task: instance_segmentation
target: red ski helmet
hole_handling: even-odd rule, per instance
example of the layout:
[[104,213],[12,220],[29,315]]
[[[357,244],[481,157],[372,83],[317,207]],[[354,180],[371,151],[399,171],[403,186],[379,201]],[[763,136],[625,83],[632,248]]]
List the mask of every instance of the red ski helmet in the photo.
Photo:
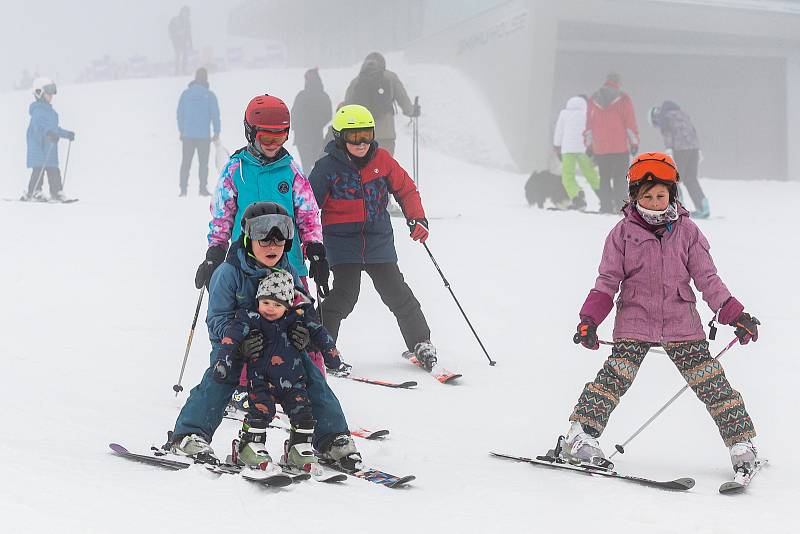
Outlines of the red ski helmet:
[[288,108],[282,100],[276,97],[266,94],[254,97],[249,103],[246,109],[244,118],[245,136],[249,143],[255,143],[256,134],[258,130],[282,131],[290,129],[290,113]]

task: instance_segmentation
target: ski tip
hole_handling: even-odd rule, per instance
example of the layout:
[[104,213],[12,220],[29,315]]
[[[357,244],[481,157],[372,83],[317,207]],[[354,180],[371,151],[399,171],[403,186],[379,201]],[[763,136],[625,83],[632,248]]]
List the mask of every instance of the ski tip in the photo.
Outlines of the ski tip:
[[114,452],[120,453],[124,454],[129,452],[125,447],[119,444],[115,443],[110,443],[109,446]]
[[692,489],[695,485],[695,480],[692,478],[686,477],[684,478],[680,478],[672,481],[671,484],[675,486],[675,489]]
[[399,388],[406,388],[406,389],[415,387],[419,384],[415,381],[406,381],[396,386]]
[[412,481],[416,480],[416,476],[411,475],[401,477],[394,481],[390,483],[385,484],[388,488],[396,489],[405,487]]
[[436,376],[436,379],[440,382],[444,384],[448,384],[457,380],[463,376],[462,374],[454,373],[449,373],[444,375]]
[[719,494],[735,494],[743,492],[746,486],[737,482],[733,481],[729,481],[722,484],[719,488]]

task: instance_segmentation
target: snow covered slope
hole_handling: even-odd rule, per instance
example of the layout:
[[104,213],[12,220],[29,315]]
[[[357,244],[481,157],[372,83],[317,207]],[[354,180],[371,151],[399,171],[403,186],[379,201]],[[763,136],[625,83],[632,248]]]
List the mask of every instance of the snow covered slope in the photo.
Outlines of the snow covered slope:
[[[71,206],[0,202],[4,233],[0,283],[3,367],[0,384],[3,413],[0,425],[0,515],[4,532],[116,533],[278,531],[495,532],[796,532],[798,408],[796,320],[800,315],[796,280],[800,265],[792,206],[780,206],[800,196],[800,183],[704,181],[715,218],[701,223],[726,284],[764,324],[759,343],[733,348],[723,360],[732,384],[742,393],[758,430],[760,451],[772,461],[745,495],[733,498],[717,495],[717,486],[731,475],[727,452],[702,404],[688,393],[616,458],[619,470],[659,478],[694,476],[698,485],[686,494],[675,494],[490,459],[490,449],[531,456],[546,451],[567,427],[566,420],[584,383],[595,375],[606,353],[577,349],[571,342],[579,307],[594,278],[604,237],[617,218],[527,208],[523,194],[524,175],[498,170],[509,163],[481,97],[467,90],[454,96],[445,82],[461,81],[454,72],[402,64],[392,57],[388,64],[400,72],[411,94],[423,94],[421,165],[423,201],[433,219],[428,243],[498,366],[490,369],[422,247],[410,241],[402,221],[394,222],[401,267],[430,321],[442,364],[465,374],[460,386],[442,386],[400,358],[403,345],[395,322],[366,280],[358,308],[341,326],[340,349],[360,374],[420,382],[416,391],[397,391],[330,378],[352,424],[392,430],[387,442],[358,442],[367,462],[381,468],[418,477],[412,488],[396,492],[353,479],[340,488],[311,483],[280,490],[262,490],[234,477],[217,479],[201,468],[169,473],[112,457],[106,445],[113,440],[134,447],[162,443],[185,398],[173,393],[197,296],[193,275],[206,250],[207,200],[177,197],[179,145],[174,116],[177,97],[188,79],[144,80],[61,87],[54,103],[64,127],[76,130],[66,189],[82,201]],[[610,452],[682,385],[682,378],[662,354],[651,353],[600,442]],[[302,82],[302,70],[271,70],[211,76],[223,113],[223,141],[230,149],[242,145],[241,113],[250,96],[265,91],[292,101]],[[28,94],[9,93],[0,98],[4,127],[0,135],[0,160],[6,170],[0,189],[3,197],[16,197],[25,186],[24,143]],[[184,381],[188,393],[207,365],[209,345],[203,323],[195,336]],[[355,68],[321,73],[334,101],[339,100]],[[398,159],[410,167],[410,130],[399,117]],[[226,420],[213,445],[223,454],[238,426]],[[711,350],[719,350],[734,334],[724,326]],[[276,452],[285,436],[276,431],[268,444]],[[610,337],[611,319],[599,329],[604,339]]]

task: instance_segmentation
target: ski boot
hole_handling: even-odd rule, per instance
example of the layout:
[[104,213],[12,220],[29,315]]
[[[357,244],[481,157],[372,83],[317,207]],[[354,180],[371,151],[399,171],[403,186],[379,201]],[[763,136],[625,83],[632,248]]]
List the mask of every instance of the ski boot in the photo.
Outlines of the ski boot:
[[26,193],[22,195],[20,199],[21,201],[38,202],[48,202],[49,200],[41,191],[37,191],[31,194]]
[[431,371],[437,362],[437,355],[435,346],[428,340],[426,340],[416,344],[413,351],[416,358],[426,370]]
[[581,189],[573,199],[568,209],[582,211],[586,209],[587,203],[585,199],[585,194]]
[[704,198],[701,203],[701,206],[695,211],[691,213],[691,218],[698,219],[706,219],[710,217],[710,208],[709,203],[707,198]]
[[246,388],[237,387],[229,400],[228,404],[226,407],[226,414],[235,414],[238,412],[246,412],[248,409],[248,393]]
[[202,436],[197,434],[189,434],[173,438],[171,431],[168,436],[168,441],[163,448],[175,454],[192,458],[199,462],[216,465],[220,463],[213,450],[206,439]]
[[315,420],[311,419],[302,421],[296,426],[292,425],[289,438],[284,444],[284,455],[281,460],[281,464],[290,465],[305,471],[311,471],[312,465],[318,463],[318,459],[315,455],[311,443],[314,430]]
[[236,459],[237,463],[244,464],[245,468],[263,471],[265,475],[282,474],[282,469],[278,465],[274,463],[265,446],[266,436],[266,427],[259,428],[253,427],[245,422],[239,433],[239,438]]
[[748,440],[733,444],[729,449],[732,464],[735,472],[741,470],[748,472],[752,470],[755,467],[758,460],[758,453],[756,447],[749,438]]
[[613,463],[607,460],[596,438],[586,432],[579,422],[573,421],[566,436],[559,439],[559,454],[560,458],[568,462],[576,465],[583,464],[588,464],[607,469],[613,469]]
[[349,434],[340,434],[335,436],[326,450],[320,452],[320,458],[326,461],[339,465],[347,471],[355,471],[361,468],[362,464],[362,459],[360,454],[357,450],[352,438]]

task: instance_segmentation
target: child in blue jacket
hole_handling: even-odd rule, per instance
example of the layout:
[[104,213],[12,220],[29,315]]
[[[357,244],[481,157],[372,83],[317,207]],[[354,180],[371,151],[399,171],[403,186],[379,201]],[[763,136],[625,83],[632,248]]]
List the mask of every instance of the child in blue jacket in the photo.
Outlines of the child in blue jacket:
[[246,465],[267,470],[276,469],[265,446],[266,430],[276,414],[275,402],[280,402],[291,423],[291,433],[285,447],[285,462],[301,467],[317,461],[312,449],[311,440],[315,424],[306,387],[302,355],[291,343],[288,334],[289,326],[300,320],[307,326],[316,345],[321,348],[328,367],[340,367],[339,353],[331,337],[323,326],[310,318],[306,313],[312,305],[310,300],[295,290],[292,275],[284,270],[274,269],[260,281],[256,295],[258,312],[240,309],[226,331],[214,370],[214,379],[224,382],[232,372],[233,360],[238,354],[238,346],[251,331],[259,330],[264,338],[264,349],[258,356],[248,361],[247,373],[248,400],[246,417],[240,436],[239,459]]
[[51,200],[56,201],[63,201],[67,200],[62,190],[62,178],[59,167],[57,142],[62,138],[74,141],[75,133],[60,127],[58,114],[53,108],[51,103],[54,96],[57,92],[56,84],[48,78],[37,78],[33,84],[33,93],[36,100],[29,105],[30,122],[26,133],[27,151],[27,165],[32,171],[27,190],[21,200],[47,201],[42,192],[44,174],[46,173],[49,184]]

